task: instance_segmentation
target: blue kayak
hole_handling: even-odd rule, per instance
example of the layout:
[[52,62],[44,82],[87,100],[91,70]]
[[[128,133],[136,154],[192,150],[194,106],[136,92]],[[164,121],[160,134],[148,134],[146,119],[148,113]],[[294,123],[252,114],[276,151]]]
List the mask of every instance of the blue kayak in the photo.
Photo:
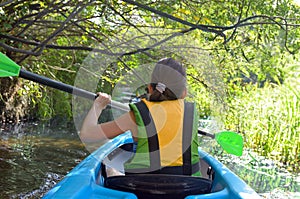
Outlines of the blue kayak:
[[202,176],[198,177],[174,175],[150,174],[145,174],[109,176],[106,172],[108,169],[107,167],[122,171],[122,162],[126,161],[130,156],[129,152],[121,148],[124,146],[132,144],[133,141],[130,133],[127,132],[111,140],[99,148],[91,154],[66,175],[64,179],[55,185],[43,198],[46,199],[64,199],[69,198],[80,199],[87,198],[92,199],[96,198],[125,199],[148,198],[175,198],[198,199],[250,199],[261,198],[257,193],[242,180],[225,166],[210,155],[203,151],[199,148],[200,159]]

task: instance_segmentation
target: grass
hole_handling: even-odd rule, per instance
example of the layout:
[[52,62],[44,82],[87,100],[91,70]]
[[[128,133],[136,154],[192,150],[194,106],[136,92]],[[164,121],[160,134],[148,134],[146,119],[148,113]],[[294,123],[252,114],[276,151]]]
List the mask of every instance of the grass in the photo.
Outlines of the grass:
[[279,85],[269,84],[262,88],[259,88],[254,85],[248,85],[246,92],[235,98],[231,103],[231,109],[226,115],[226,127],[244,133],[245,146],[253,149],[261,155],[283,163],[289,170],[296,172],[300,172],[300,90],[299,73],[294,73],[291,77],[285,81],[283,85]]

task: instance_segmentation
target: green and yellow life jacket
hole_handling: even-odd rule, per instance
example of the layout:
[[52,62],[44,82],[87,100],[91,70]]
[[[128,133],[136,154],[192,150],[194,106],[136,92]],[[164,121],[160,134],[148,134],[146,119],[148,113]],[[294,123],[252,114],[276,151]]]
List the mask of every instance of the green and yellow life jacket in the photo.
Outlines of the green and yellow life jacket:
[[181,99],[161,102],[151,102],[144,99],[136,104],[130,104],[131,109],[134,113],[138,127],[138,138],[137,149],[135,154],[131,161],[125,164],[125,173],[155,173],[166,174],[189,175],[199,175],[198,137],[197,136],[198,121],[194,103],[185,102]]

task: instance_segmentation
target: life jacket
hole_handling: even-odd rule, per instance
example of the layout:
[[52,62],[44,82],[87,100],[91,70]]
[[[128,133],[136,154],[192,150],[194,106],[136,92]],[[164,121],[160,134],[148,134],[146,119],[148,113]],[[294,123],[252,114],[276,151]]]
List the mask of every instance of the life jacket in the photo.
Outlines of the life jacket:
[[158,102],[151,102],[144,99],[137,103],[130,104],[130,108],[134,113],[138,129],[138,140],[136,152],[131,160],[124,165],[126,174],[135,173],[153,173],[166,174],[189,175],[199,175],[199,163],[198,146],[197,127],[198,129],[197,117],[194,103],[190,103],[186,102],[182,99]]

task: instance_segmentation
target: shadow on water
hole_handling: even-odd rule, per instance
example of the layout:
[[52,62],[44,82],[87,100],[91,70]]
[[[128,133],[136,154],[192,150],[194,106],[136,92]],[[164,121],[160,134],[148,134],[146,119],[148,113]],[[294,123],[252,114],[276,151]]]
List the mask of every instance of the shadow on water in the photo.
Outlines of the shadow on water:
[[[89,154],[81,142],[73,126],[63,125],[50,126],[47,124],[42,123],[32,124],[23,124],[18,126],[4,125],[0,126],[0,199],[13,198],[40,198],[59,181],[76,165]],[[279,199],[300,198],[300,189],[299,174],[291,174],[282,169],[278,169],[270,161],[256,158],[254,162],[252,155],[246,151],[242,157],[236,157],[223,153],[221,149],[217,146],[216,142],[211,140],[202,140],[201,145],[205,151],[211,153],[215,156],[224,164],[228,167],[265,198],[272,199]]]

